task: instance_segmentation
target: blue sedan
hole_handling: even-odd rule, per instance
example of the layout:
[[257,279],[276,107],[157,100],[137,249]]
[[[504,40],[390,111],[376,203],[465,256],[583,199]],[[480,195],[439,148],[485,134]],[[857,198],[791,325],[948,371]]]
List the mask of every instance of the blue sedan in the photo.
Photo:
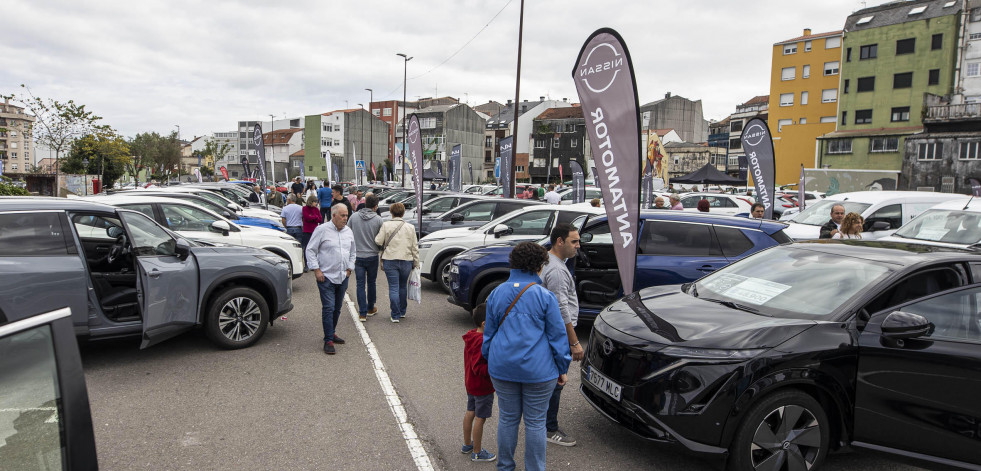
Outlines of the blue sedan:
[[[735,261],[764,249],[792,241],[782,232],[786,225],[780,222],[686,212],[666,211],[642,211],[634,291],[652,286],[679,284],[695,280]],[[622,289],[609,226],[605,215],[586,220],[581,231],[581,246],[576,258],[568,263],[574,274],[580,306],[580,319],[592,319],[606,306],[622,296]],[[508,258],[513,244],[496,244],[467,250],[454,258],[450,270],[450,302],[469,310],[485,301],[490,292],[509,276]],[[547,244],[547,238],[539,243]]]

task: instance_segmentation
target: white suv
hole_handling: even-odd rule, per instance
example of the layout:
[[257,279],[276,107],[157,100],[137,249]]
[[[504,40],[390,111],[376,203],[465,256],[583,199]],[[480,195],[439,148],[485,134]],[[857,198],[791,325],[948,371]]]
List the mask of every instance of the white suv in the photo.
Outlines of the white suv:
[[297,278],[303,274],[304,264],[301,244],[293,237],[273,229],[238,225],[209,210],[195,204],[173,198],[146,196],[128,193],[86,199],[142,212],[163,226],[189,239],[212,243],[242,246],[264,249],[274,253],[288,260],[293,278]]
[[536,241],[548,236],[556,223],[572,223],[578,218],[596,214],[604,214],[604,209],[591,207],[588,203],[571,205],[531,205],[507,214],[478,227],[444,229],[434,232],[422,238],[419,242],[419,254],[421,261],[421,276],[434,281],[449,293],[449,271],[451,258],[465,250],[480,246],[501,242]]

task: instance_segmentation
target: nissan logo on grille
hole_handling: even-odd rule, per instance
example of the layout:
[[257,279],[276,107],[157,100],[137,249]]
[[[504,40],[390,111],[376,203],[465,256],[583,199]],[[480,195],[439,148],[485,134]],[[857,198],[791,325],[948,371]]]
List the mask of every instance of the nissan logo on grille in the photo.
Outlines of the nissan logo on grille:
[[613,343],[610,339],[606,339],[603,343],[602,346],[604,355],[609,356],[614,352],[615,348]]

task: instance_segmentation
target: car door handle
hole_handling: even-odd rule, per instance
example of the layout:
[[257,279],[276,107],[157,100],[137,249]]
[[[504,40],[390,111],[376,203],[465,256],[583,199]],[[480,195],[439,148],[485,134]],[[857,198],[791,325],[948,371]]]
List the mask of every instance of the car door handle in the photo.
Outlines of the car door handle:
[[162,272],[161,272],[157,269],[153,269],[147,274],[152,278],[157,278],[161,276]]
[[697,269],[698,271],[707,272],[711,272],[716,270],[716,268],[711,265],[704,265]]

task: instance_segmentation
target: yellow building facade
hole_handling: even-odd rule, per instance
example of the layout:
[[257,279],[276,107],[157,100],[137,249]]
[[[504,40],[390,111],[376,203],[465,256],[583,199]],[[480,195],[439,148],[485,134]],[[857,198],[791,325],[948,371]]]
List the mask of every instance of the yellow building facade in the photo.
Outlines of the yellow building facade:
[[797,183],[801,166],[814,169],[817,137],[835,130],[842,48],[842,31],[812,34],[810,29],[804,29],[802,36],[779,42],[773,45],[768,122],[773,138],[776,168],[774,181],[778,185]]

